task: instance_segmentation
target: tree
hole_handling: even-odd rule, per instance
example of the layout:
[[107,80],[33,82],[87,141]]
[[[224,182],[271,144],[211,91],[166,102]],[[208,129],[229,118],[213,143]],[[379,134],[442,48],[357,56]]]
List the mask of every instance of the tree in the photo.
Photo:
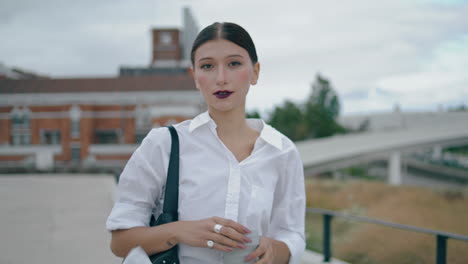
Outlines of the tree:
[[448,110],[450,112],[457,112],[468,111],[468,106],[464,106],[466,105],[462,103],[460,105],[452,107],[449,107]]
[[343,133],[346,131],[336,120],[340,111],[340,103],[338,97],[329,80],[323,77],[319,74],[317,74],[316,79],[312,85],[312,92],[305,104],[305,112],[304,114],[308,129],[308,138],[326,137],[338,133]]
[[268,123],[294,141],[322,137],[330,136],[337,133],[343,133],[347,131],[336,121],[340,111],[340,104],[338,96],[331,85],[330,81],[318,74],[312,86],[312,92],[307,101],[300,104],[296,104],[290,101],[285,101],[284,105],[276,106],[270,116]]
[[277,129],[292,140],[295,141],[302,140],[306,138],[307,132],[306,122],[304,121],[304,117],[303,112],[299,106],[290,101],[286,101],[282,106],[276,106],[271,115],[271,117],[268,123]]
[[340,110],[340,103],[337,95],[330,83],[330,81],[319,74],[317,74],[316,79],[312,85],[312,93],[309,98],[305,105],[315,105],[319,107],[323,112],[325,118],[331,119],[335,119],[338,117]]
[[248,118],[261,119],[261,115],[260,114],[257,110],[252,110],[254,111],[250,111],[246,112],[246,118]]

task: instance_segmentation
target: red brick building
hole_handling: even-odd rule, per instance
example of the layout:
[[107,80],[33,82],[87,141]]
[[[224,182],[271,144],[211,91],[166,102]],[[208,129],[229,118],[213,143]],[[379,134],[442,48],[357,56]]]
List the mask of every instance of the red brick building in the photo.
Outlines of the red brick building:
[[182,33],[177,29],[156,29],[152,31],[153,45],[152,61],[150,67],[120,67],[120,76],[113,78],[83,78],[53,79],[37,78],[13,79],[4,73],[0,79],[0,171],[45,170],[100,170],[108,168],[121,169],[148,131],[155,127],[163,126],[192,118],[206,109],[201,96],[196,89],[192,77],[188,74],[189,59],[188,48],[198,31],[193,24],[187,25],[187,21],[193,21],[188,10],[184,10],[185,14],[185,24]]

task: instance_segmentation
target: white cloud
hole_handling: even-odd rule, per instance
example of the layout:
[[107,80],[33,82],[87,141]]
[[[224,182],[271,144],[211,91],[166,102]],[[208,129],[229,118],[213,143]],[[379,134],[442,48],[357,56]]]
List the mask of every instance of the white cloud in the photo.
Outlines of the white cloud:
[[394,76],[389,76],[378,81],[377,86],[389,93],[404,106],[412,106],[435,105],[439,103],[465,102],[468,101],[468,35],[458,39],[449,41],[442,43],[433,51],[432,56],[428,59],[423,61],[419,71],[410,72]]

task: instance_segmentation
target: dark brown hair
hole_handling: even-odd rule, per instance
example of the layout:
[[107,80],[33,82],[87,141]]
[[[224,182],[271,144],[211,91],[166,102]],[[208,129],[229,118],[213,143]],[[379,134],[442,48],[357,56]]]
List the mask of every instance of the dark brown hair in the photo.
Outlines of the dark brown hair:
[[194,42],[192,47],[191,54],[191,61],[194,66],[194,59],[196,50],[202,45],[207,42],[212,40],[223,39],[227,40],[245,49],[248,53],[251,60],[253,64],[257,63],[258,61],[256,50],[252,39],[249,34],[245,29],[238,25],[234,23],[225,22],[223,23],[216,22],[206,27],[199,33]]

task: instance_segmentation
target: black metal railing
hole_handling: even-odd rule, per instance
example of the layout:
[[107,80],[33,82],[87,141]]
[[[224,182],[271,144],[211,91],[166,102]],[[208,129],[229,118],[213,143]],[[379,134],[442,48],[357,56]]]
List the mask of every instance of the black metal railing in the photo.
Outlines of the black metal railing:
[[331,224],[333,217],[338,217],[360,222],[363,222],[381,225],[394,228],[433,235],[436,237],[436,264],[446,264],[447,248],[447,239],[454,239],[468,242],[468,236],[461,235],[412,226],[393,223],[361,216],[357,216],[339,212],[318,208],[307,208],[307,213],[321,214],[323,217],[323,248],[324,262],[330,262],[332,256],[331,239],[332,235]]

